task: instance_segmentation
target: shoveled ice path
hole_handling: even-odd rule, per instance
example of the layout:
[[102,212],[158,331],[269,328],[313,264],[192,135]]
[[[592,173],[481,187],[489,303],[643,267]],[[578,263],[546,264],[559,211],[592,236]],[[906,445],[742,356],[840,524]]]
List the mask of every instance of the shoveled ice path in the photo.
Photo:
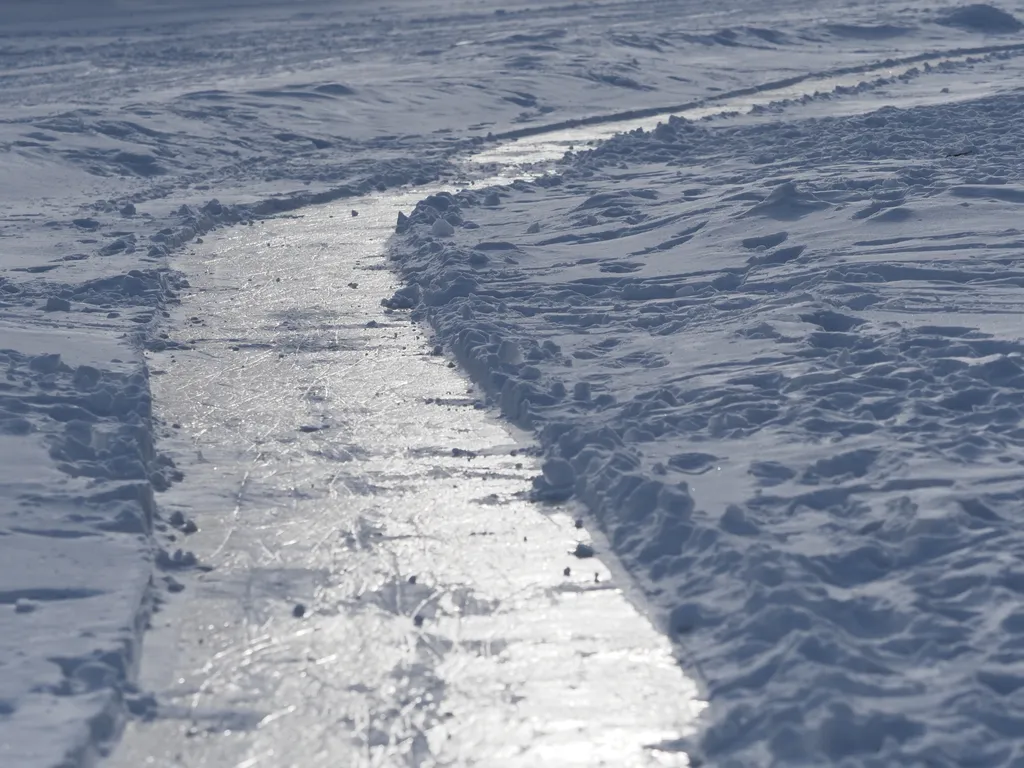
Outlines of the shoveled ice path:
[[193,283],[173,321],[175,340],[193,348],[152,354],[153,391],[185,479],[161,497],[164,519],[179,510],[201,528],[180,544],[213,570],[170,574],[186,588],[158,612],[146,637],[141,687],[156,694],[156,707],[139,702],[148,719],[131,724],[111,766],[238,767],[456,765],[512,766],[687,765],[686,755],[671,750],[671,742],[688,733],[703,705],[664,637],[632,605],[614,562],[603,555],[581,560],[570,554],[587,534],[576,528],[569,509],[536,506],[523,498],[538,468],[527,444],[475,404],[465,379],[432,349],[406,316],[384,314],[378,302],[395,289],[384,251],[398,209],[412,207],[425,191],[369,198],[242,227],[211,238],[177,263]]

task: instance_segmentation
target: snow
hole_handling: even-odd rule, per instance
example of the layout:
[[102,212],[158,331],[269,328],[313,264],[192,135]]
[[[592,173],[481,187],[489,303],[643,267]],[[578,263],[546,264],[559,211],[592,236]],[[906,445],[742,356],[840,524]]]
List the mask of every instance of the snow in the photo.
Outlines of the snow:
[[[0,361],[7,369],[0,390],[0,547],[0,763],[25,766],[88,765],[113,748],[128,711],[149,711],[136,682],[143,632],[153,612],[203,573],[186,541],[224,511],[166,504],[182,480],[167,427],[153,414],[154,356],[178,354],[189,318],[178,303],[198,274],[180,274],[184,250],[218,231],[259,233],[261,220],[331,203],[339,226],[375,192],[431,199],[398,225],[391,264],[404,279],[386,305],[431,323],[443,352],[454,356],[508,419],[536,435],[544,451],[531,492],[546,503],[581,505],[649,606],[707,689],[706,730],[684,747],[724,764],[1008,764],[1021,759],[1018,664],[1021,359],[1017,213],[1024,191],[1020,162],[1020,5],[744,0],[721,8],[695,3],[416,0],[394,3],[249,0],[51,0],[0,5]],[[254,246],[254,275],[277,254]]]
[[501,205],[485,206],[481,190],[452,195],[444,216],[471,218],[477,226],[446,243],[430,237],[436,207],[420,202],[395,244],[394,262],[416,289],[413,312],[429,321],[457,359],[489,391],[505,417],[536,432],[549,458],[534,487],[543,499],[575,477],[573,496],[582,501],[661,614],[663,624],[695,657],[710,700],[699,751],[721,764],[1006,764],[1023,754],[1009,693],[1017,688],[1021,485],[1024,346],[1021,341],[1017,209],[1024,197],[1019,94],[1009,93],[976,101],[824,119],[737,119],[709,127],[677,118],[568,156],[554,175],[495,189]]

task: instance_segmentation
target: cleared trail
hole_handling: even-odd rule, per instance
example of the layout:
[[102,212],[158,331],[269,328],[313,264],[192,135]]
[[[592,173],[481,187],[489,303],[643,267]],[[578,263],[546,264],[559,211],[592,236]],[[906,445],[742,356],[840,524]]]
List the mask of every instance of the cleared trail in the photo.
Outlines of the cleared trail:
[[703,704],[663,638],[630,603],[614,564],[602,555],[581,559],[569,553],[588,535],[575,527],[570,509],[537,507],[522,498],[538,468],[528,446],[477,407],[465,381],[404,317],[383,315],[378,302],[395,287],[383,251],[397,207],[415,202],[387,195],[238,229],[214,238],[180,261],[193,285],[177,314],[175,340],[191,347],[152,355],[153,389],[186,479],[163,496],[165,518],[178,510],[201,526],[184,544],[212,571],[176,577],[185,590],[157,613],[147,638],[142,685],[157,695],[129,730],[111,766],[224,766],[561,765],[598,766],[687,765],[686,755],[670,751],[672,741],[689,732]]

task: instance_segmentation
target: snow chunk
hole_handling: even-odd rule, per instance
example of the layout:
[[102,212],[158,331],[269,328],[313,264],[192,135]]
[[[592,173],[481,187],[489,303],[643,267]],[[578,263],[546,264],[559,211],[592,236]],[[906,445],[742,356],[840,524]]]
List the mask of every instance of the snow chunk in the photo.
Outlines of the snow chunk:
[[437,218],[434,222],[431,228],[431,232],[434,236],[441,237],[450,237],[454,235],[455,231],[454,227],[449,222],[443,218]]

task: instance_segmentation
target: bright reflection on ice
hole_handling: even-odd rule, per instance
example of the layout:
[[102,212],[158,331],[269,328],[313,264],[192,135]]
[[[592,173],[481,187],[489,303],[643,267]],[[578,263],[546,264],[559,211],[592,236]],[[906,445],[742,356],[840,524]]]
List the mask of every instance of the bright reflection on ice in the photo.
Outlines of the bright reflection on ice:
[[[847,75],[806,79],[794,85],[731,98],[717,99],[704,106],[675,112],[668,112],[650,117],[576,127],[505,142],[473,154],[467,161],[471,164],[482,165],[495,164],[507,167],[504,176],[513,168],[528,168],[537,164],[550,164],[562,158],[567,151],[588,149],[600,142],[621,133],[638,129],[651,130],[672,115],[693,121],[734,113],[747,113],[775,102],[798,99],[817,93],[827,93],[839,88],[853,88],[864,82],[870,82],[878,78],[897,78],[926,65],[923,61],[873,71]],[[952,64],[964,61],[969,56],[944,56],[935,60]],[[532,169],[530,177],[542,175],[542,170]],[[524,178],[520,173],[514,178]]]

